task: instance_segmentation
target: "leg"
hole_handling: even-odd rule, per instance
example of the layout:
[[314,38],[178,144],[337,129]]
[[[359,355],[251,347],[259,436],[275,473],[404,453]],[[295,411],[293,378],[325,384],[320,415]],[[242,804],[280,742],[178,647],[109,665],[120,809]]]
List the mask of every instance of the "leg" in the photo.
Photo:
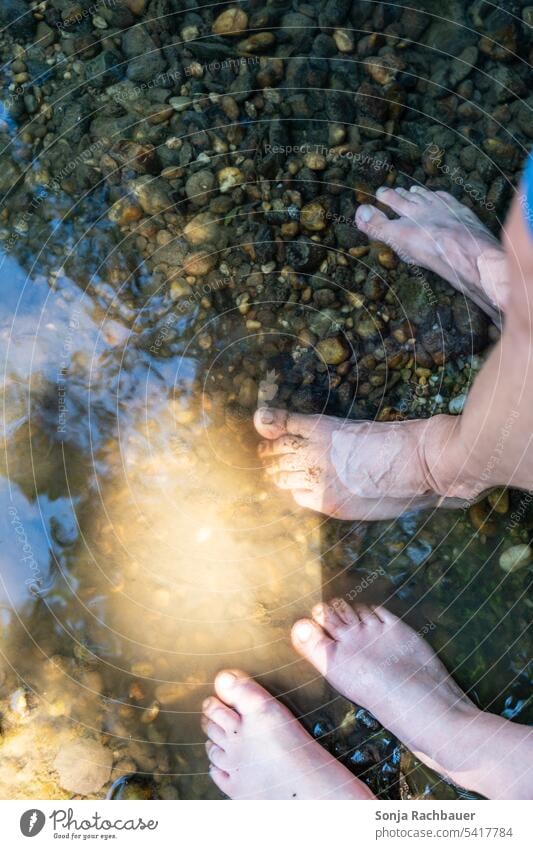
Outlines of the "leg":
[[444,774],[458,784],[492,798],[529,799],[533,791],[533,730],[479,710],[457,686],[431,648],[417,633],[386,609],[358,605],[354,608],[340,599],[328,604],[318,605],[313,611],[313,619],[297,621],[293,629],[293,644],[343,696],[367,708],[426,764]]
[[505,326],[501,337],[474,383],[462,416],[458,420],[456,446],[458,463],[452,464],[456,479],[455,486],[445,468],[450,458],[438,458],[435,450],[430,457],[442,492],[470,498],[489,486],[505,485],[528,489],[533,485],[533,408],[531,404],[533,393],[533,226],[533,161],[530,157],[528,169],[529,180],[523,182],[516,196],[504,229],[504,241],[510,277]]
[[[515,199],[505,232],[505,246],[510,280],[506,297],[506,320],[503,333],[473,385],[462,417],[439,415],[427,420],[396,423],[347,423],[327,417],[289,416],[281,411],[267,411],[274,416],[271,422],[263,420],[261,410],[256,415],[256,428],[266,441],[260,449],[276,484],[292,491],[299,504],[342,518],[365,519],[389,518],[411,508],[439,503],[454,507],[454,499],[474,501],[487,489],[501,485],[529,489],[533,481],[533,452],[531,445],[533,430],[533,357],[531,343],[533,336],[533,233],[526,229],[525,190],[523,186]],[[533,219],[533,189],[527,217]]]
[[202,728],[209,738],[206,747],[211,766],[210,773],[217,786],[232,799],[340,799],[361,800],[375,798],[367,786],[354,776],[305,731],[288,709],[270,695],[258,684],[243,673],[235,670],[226,670],[218,674],[215,683],[216,696],[207,699],[203,706]]

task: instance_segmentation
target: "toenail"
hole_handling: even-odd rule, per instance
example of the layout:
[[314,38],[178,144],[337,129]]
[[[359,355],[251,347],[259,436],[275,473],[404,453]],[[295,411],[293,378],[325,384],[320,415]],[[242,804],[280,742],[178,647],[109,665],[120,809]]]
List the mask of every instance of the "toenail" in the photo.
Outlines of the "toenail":
[[229,672],[221,672],[217,677],[217,682],[221,688],[226,689],[231,689],[237,681],[236,677],[233,673]]
[[207,710],[211,702],[211,698],[207,698],[203,701],[202,706],[202,710],[205,711]]
[[263,409],[260,414],[261,422],[264,424],[271,424],[274,420],[274,416],[273,412],[267,409]]
[[311,624],[307,622],[300,622],[296,627],[296,636],[300,642],[305,642],[312,636],[313,628]]
[[366,222],[370,221],[372,217],[373,213],[372,206],[364,205],[359,207],[358,213],[358,217],[361,221]]

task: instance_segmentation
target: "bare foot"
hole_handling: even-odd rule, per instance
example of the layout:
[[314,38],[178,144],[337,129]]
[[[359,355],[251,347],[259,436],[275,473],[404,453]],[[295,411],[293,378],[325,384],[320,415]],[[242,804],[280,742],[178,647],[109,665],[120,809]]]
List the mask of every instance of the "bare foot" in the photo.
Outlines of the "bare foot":
[[343,600],[337,599],[329,604],[316,605],[311,618],[298,621],[292,631],[293,644],[343,696],[369,710],[427,764],[462,785],[492,798],[528,798],[533,788],[533,730],[479,710],[457,686],[431,648],[420,635],[386,609],[358,605],[353,608]]
[[460,291],[466,294],[495,320],[501,321],[500,311],[506,308],[508,274],[504,250],[497,240],[469,208],[460,203],[449,193],[442,191],[433,192],[419,186],[414,186],[408,191],[402,188],[379,188],[375,197],[401,217],[392,220],[376,208],[366,204],[359,207],[356,214],[356,225],[372,239],[385,242],[406,262],[419,265],[437,273]]
[[275,699],[256,682],[240,671],[226,670],[218,674],[215,683],[216,695],[206,700],[203,705],[202,728],[209,738],[206,748],[210,762],[210,774],[218,788],[232,799],[271,799],[296,800],[340,799],[361,800],[375,798],[367,786],[353,775],[308,734],[287,708]]
[[[424,453],[426,434],[430,433],[432,442],[438,441],[441,451],[446,451],[455,419],[445,416],[436,416],[431,419],[396,423],[352,422],[329,416],[292,414],[282,410],[263,408],[256,412],[254,419],[255,427],[266,440],[259,445],[259,454],[266,466],[266,472],[279,488],[290,490],[296,502],[302,506],[342,519],[376,520],[397,517],[407,510],[442,504],[442,499],[432,486],[431,476],[427,468]],[[448,499],[445,506],[458,506],[458,500]]]

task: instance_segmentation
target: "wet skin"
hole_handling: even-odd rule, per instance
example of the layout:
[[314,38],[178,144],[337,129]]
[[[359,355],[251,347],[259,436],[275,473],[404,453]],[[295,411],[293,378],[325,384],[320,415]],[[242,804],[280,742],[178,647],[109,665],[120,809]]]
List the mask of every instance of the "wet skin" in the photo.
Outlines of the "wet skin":
[[[259,409],[254,419],[256,428],[263,439],[258,448],[268,475],[277,486],[290,491],[298,504],[343,519],[378,519],[394,517],[412,508],[434,505],[456,507],[459,500],[473,502],[493,486],[509,486],[528,490],[533,480],[533,407],[529,401],[533,394],[532,341],[533,315],[533,247],[522,216],[518,193],[504,231],[506,282],[500,286],[500,302],[505,305],[506,317],[501,339],[494,347],[473,384],[462,416],[437,415],[429,419],[391,423],[346,421],[326,416],[305,416],[274,409]],[[502,267],[502,250],[492,245],[493,237],[483,232],[481,223],[472,224],[473,214],[466,209],[460,224],[477,250],[494,251],[494,267]],[[400,218],[389,225],[401,224],[403,229],[394,230],[394,239],[405,239],[404,249],[412,248],[412,228],[422,226],[415,221],[406,223]],[[413,203],[402,196],[390,198],[391,189],[381,195],[399,210],[401,204]],[[477,256],[464,263],[462,279],[477,266]],[[480,289],[481,283],[471,279],[469,293]],[[386,241],[388,233],[381,224],[380,236]],[[376,210],[366,225],[382,214]],[[435,265],[443,259],[434,253]]]
[[[316,605],[311,618],[298,621],[292,631],[293,645],[344,697],[367,708],[426,763],[453,781],[490,798],[529,798],[533,789],[533,730],[479,710],[460,690],[425,640],[385,608],[357,605],[353,608],[338,598],[329,604]],[[249,677],[239,670],[224,670],[215,681],[216,695],[204,701],[202,727],[208,738],[206,749],[211,766],[209,772],[220,790],[233,799],[373,799],[371,792],[312,738],[286,708]]]

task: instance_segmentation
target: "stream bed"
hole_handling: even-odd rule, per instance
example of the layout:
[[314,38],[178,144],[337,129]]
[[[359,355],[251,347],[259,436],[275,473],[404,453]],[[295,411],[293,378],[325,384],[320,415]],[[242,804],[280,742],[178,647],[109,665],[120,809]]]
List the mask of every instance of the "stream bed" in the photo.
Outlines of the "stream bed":
[[411,513],[392,522],[340,522],[300,508],[262,474],[252,416],[266,402],[296,411],[386,421],[458,412],[499,331],[475,305],[434,274],[410,265],[383,244],[370,242],[353,224],[355,211],[382,185],[444,189],[468,205],[498,236],[533,135],[531,77],[533,7],[515,0],[499,4],[419,1],[411,4],[342,0],[209,4],[193,0],[4,0],[0,13],[0,335],[3,417],[0,492],[0,798],[220,798],[208,775],[199,712],[217,671],[227,665],[243,667],[283,699],[315,736],[384,799],[468,797],[426,768],[366,711],[332,692],[290,648],[289,627],[319,599],[338,595],[387,605],[425,635],[470,697],[483,708],[525,723],[531,719],[530,565],[502,570],[501,552],[532,539],[533,496],[504,490],[466,509]]

